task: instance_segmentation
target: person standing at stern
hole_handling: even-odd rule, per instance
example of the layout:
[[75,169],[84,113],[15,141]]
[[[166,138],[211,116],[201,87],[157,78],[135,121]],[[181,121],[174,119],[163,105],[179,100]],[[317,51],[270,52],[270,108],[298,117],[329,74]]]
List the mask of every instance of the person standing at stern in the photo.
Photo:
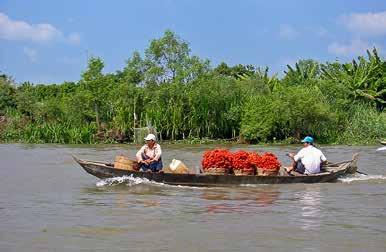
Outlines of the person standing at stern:
[[136,154],[136,158],[138,163],[140,167],[140,171],[148,171],[157,172],[161,171],[163,167],[161,155],[162,155],[162,151],[160,146],[156,141],[156,136],[153,134],[149,134],[143,139],[147,142],[146,143]]

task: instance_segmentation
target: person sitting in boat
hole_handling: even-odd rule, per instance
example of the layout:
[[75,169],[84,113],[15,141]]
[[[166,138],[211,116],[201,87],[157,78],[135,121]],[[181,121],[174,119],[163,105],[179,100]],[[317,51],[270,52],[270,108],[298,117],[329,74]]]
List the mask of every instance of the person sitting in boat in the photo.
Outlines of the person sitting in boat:
[[162,155],[162,151],[160,146],[156,141],[156,136],[153,134],[149,134],[143,139],[147,142],[146,143],[136,154],[136,158],[138,163],[140,167],[140,171],[149,171],[156,172],[161,171],[163,167],[161,155]]
[[301,174],[313,174],[320,173],[322,165],[328,161],[322,152],[314,146],[314,140],[311,136],[307,136],[301,141],[304,147],[295,155],[294,153],[289,153],[287,154],[293,161],[292,167],[286,168],[287,172],[294,171]]

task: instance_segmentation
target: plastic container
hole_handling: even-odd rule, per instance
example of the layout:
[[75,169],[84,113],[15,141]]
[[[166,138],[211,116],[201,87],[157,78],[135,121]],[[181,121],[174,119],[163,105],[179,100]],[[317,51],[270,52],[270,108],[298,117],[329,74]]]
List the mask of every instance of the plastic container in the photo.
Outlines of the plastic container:
[[183,162],[179,160],[173,159],[170,165],[165,169],[164,170],[165,173],[184,174],[188,174],[189,172],[189,170]]

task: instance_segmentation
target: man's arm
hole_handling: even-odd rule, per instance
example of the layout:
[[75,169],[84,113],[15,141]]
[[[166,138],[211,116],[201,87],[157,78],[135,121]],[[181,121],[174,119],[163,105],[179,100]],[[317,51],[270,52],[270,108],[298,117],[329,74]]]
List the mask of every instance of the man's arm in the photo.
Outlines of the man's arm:
[[136,153],[136,158],[138,163],[141,163],[143,161],[142,156],[143,151],[144,153],[145,146],[142,146],[140,150]]
[[326,164],[327,162],[327,160],[323,153],[321,151],[321,158],[320,156],[322,164]]
[[155,150],[155,157],[153,159],[154,161],[158,161],[160,158],[162,154],[162,152],[161,148],[159,144],[157,144],[157,146]]
[[304,152],[302,148],[297,154],[293,156],[293,160],[296,162],[302,158],[304,157]]

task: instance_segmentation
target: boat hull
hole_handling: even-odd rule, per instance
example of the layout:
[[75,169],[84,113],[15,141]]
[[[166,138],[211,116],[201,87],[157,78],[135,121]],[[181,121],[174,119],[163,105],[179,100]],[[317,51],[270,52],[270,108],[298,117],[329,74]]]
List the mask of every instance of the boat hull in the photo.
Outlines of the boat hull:
[[101,179],[125,176],[131,176],[141,178],[145,178],[152,181],[173,185],[192,186],[235,186],[253,184],[277,184],[300,183],[313,183],[334,182],[339,177],[347,174],[356,172],[356,157],[349,161],[343,162],[339,165],[327,167],[327,172],[309,175],[289,176],[246,176],[224,175],[189,174],[154,173],[150,172],[144,172],[123,170],[114,168],[111,164],[100,162],[81,160],[74,157],[75,161],[88,173]]

